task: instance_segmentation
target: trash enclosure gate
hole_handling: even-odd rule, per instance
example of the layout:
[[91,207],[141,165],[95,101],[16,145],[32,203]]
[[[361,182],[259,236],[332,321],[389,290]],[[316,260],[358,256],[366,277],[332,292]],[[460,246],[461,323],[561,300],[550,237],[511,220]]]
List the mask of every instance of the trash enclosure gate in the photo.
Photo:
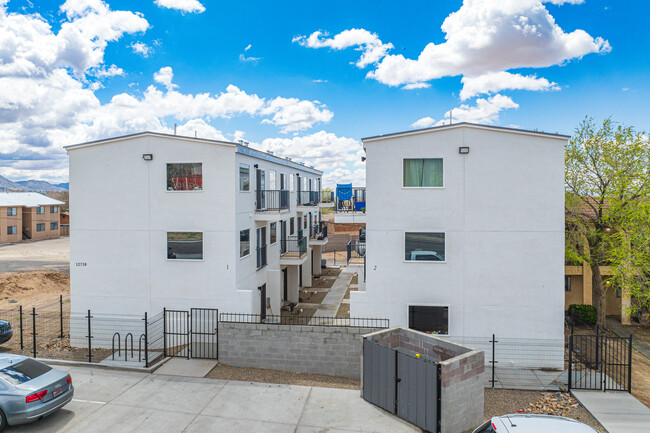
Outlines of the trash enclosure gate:
[[631,392],[632,337],[627,338],[598,335],[569,335],[568,372],[568,389],[599,390],[606,391],[610,390]]
[[163,313],[164,321],[163,326],[164,342],[163,353],[165,357],[179,357],[199,359],[218,359],[218,309],[193,308],[189,311],[185,310],[174,310],[164,309]]
[[363,398],[368,401],[429,432],[440,432],[440,368],[439,364],[413,356],[379,344],[367,339],[363,339]]

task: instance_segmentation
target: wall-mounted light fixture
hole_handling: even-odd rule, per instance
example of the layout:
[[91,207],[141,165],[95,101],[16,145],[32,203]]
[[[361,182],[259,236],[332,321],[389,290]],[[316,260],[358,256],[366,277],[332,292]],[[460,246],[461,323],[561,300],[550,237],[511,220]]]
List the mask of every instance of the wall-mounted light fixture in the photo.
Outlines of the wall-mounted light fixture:
[[362,162],[365,162],[366,161],[366,157],[364,156],[362,156],[361,159]]
[[459,147],[459,154],[468,154],[470,150],[470,148],[468,147]]
[[143,154],[142,156],[143,160],[148,161],[154,160],[153,159],[153,155],[151,154]]
[[254,168],[258,168],[260,166],[258,164],[254,164]]

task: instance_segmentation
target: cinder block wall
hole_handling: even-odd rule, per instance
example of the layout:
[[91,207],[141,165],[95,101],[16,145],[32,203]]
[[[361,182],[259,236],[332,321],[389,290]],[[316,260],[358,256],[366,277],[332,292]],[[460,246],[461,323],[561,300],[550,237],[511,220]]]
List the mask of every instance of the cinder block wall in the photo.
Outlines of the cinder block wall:
[[362,328],[342,327],[233,323],[219,322],[219,361],[224,364],[240,367],[250,367],[309,373],[313,373],[354,378],[359,378],[361,367],[362,335],[377,331],[377,328]]
[[441,418],[442,422],[441,433],[456,433],[470,430],[483,420],[484,412],[484,380],[483,376],[485,371],[483,351],[472,351],[445,361],[441,362]]

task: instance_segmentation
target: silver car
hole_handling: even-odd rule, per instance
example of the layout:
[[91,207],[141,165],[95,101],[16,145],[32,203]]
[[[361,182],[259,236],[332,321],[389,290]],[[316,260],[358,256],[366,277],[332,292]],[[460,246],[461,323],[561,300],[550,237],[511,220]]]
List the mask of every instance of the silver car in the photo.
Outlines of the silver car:
[[596,430],[587,425],[572,419],[557,416],[530,414],[513,414],[511,415],[505,415],[492,418],[474,430],[474,433],[598,433]]
[[19,355],[9,354],[1,354],[0,362],[0,431],[8,425],[12,426],[36,421],[56,411],[71,401],[74,393],[71,376],[66,372],[55,369],[34,359]]

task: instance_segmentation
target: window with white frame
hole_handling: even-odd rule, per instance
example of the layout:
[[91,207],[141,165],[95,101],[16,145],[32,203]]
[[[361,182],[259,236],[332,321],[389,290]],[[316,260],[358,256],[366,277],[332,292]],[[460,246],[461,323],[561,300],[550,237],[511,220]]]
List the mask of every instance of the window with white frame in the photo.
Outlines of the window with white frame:
[[7,208],[7,216],[16,216],[17,214],[17,207],[11,207]]
[[424,261],[441,262],[445,261],[445,233],[429,232],[405,232],[405,261]]
[[250,165],[246,164],[240,164],[239,171],[239,191],[250,191]]
[[199,191],[203,190],[202,185],[202,163],[167,163],[167,191]]
[[13,225],[15,226],[8,226],[7,229],[7,235],[16,235],[17,233],[17,226]]
[[250,229],[240,230],[240,257],[244,257],[250,255]]
[[409,328],[422,332],[430,334],[435,334],[448,335],[449,329],[449,308],[446,306],[430,306],[410,305],[408,313],[409,315]]
[[426,159],[403,159],[403,187],[443,187],[443,158],[430,158]]
[[203,260],[203,232],[167,232],[167,258],[171,260]]

